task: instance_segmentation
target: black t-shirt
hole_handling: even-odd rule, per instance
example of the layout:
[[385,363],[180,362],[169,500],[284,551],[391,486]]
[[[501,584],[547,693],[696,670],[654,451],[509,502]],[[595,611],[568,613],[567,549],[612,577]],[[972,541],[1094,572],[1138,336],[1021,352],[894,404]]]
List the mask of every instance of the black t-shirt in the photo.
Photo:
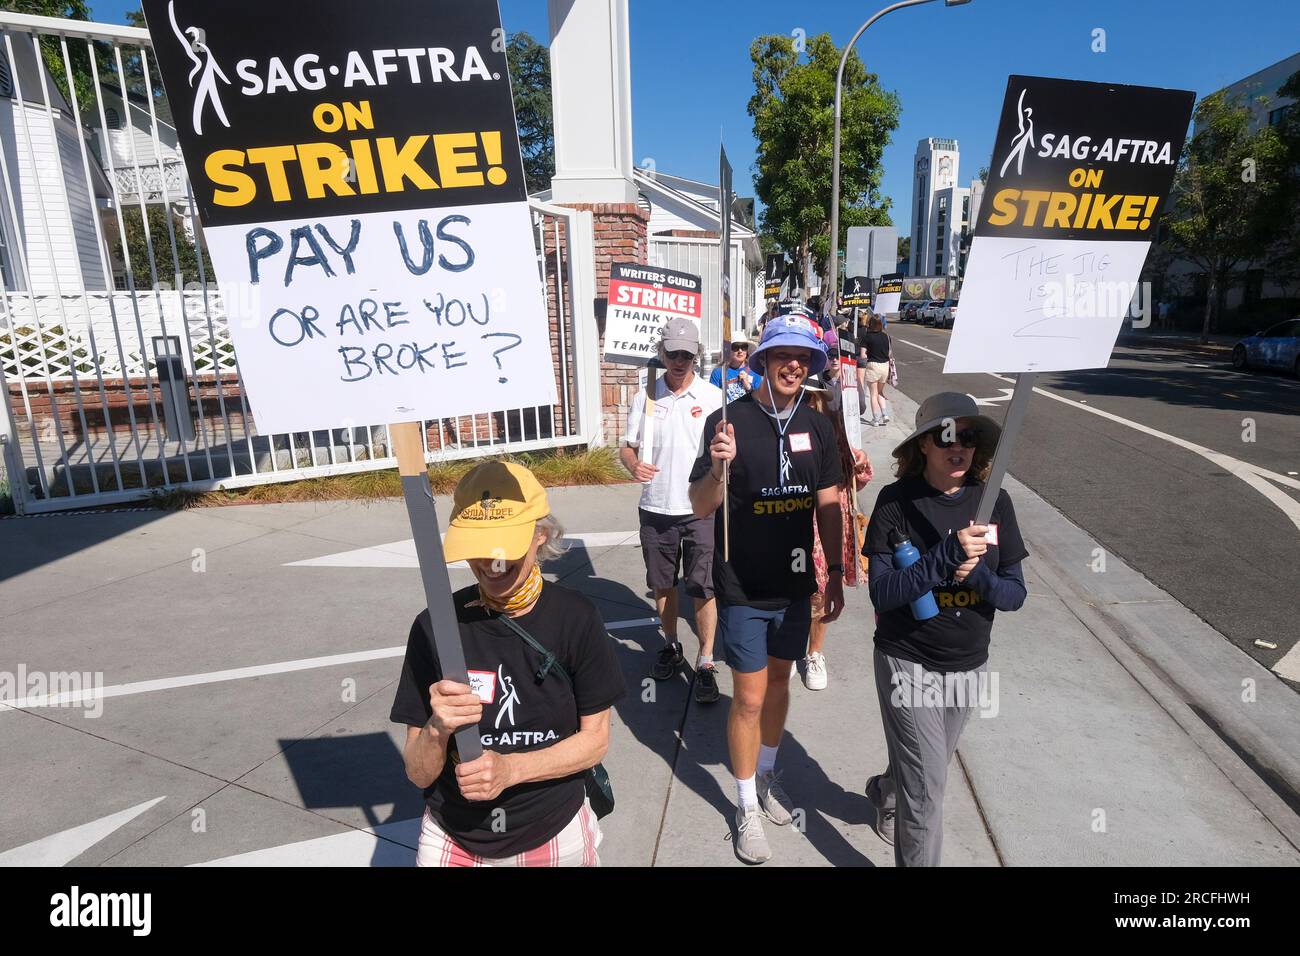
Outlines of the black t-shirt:
[[[928,669],[947,673],[972,670],[986,663],[995,609],[973,589],[948,578],[932,592],[941,613],[921,623],[915,620],[908,605],[880,613],[875,634],[875,644],[887,654],[923,665]],[[863,552],[870,557],[879,554],[893,555],[894,548],[889,544],[890,531],[900,530],[923,555],[956,531],[973,523],[983,484],[970,477],[959,494],[949,499],[921,477],[903,478],[881,490],[872,513]],[[999,493],[990,524],[996,524],[998,544],[990,544],[982,560],[992,572],[1022,561],[1027,555],[1009,495],[1003,488]]]
[[[582,594],[556,584],[546,583],[533,610],[513,620],[556,657],[572,680],[572,691],[563,678],[551,672],[540,685],[535,679],[542,657],[486,608],[465,606],[479,597],[476,585],[459,590],[453,595],[470,679],[484,702],[479,728],[483,747],[504,754],[543,749],[578,732],[579,717],[596,714],[612,706],[624,694],[624,682],[611,639],[595,606]],[[461,794],[453,770],[459,758],[453,739],[441,774],[423,794],[437,824],[469,852],[491,858],[502,858],[540,846],[560,832],[580,809],[585,795],[585,771],[563,778],[521,784],[504,790],[494,801],[466,801]],[[429,614],[425,610],[412,625],[400,680],[390,715],[391,721],[412,726],[423,726],[430,719],[429,686],[443,677],[429,635]],[[504,831],[495,833],[493,823],[504,820]]]
[[858,348],[867,350],[867,361],[881,363],[889,361],[890,353],[890,343],[889,336],[884,331],[876,332],[867,331],[866,327],[861,327],[858,336]]
[[[714,588],[723,603],[747,605],[764,609],[779,609],[816,591],[812,554],[817,491],[844,481],[832,422],[801,400],[781,441],[776,420],[750,395],[728,405],[728,422],[734,426],[737,455],[731,463],[728,497],[730,533],[730,562],[723,561],[724,521],[715,520]],[[701,452],[692,469],[691,482],[708,475],[712,460],[708,448],[722,414],[720,409],[711,414],[703,430]]]

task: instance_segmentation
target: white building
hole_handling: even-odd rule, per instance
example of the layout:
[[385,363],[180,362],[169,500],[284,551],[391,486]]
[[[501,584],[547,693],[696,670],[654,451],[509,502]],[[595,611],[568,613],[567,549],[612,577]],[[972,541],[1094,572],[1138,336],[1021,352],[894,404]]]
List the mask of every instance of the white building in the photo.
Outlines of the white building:
[[914,160],[914,184],[912,205],[909,274],[917,276],[932,275],[958,275],[963,267],[960,238],[971,222],[970,188],[959,186],[959,148],[956,140],[928,138],[919,141]]

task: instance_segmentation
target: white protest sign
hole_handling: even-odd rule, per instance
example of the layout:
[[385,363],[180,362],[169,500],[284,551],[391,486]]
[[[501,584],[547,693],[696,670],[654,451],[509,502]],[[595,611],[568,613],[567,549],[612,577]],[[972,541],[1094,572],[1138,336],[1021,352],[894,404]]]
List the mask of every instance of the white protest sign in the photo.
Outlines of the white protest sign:
[[944,372],[1031,372],[1105,367],[1137,285],[1186,133],[1194,95],[1184,91],[1017,76],[1009,78],[984,200],[981,204]]
[[882,276],[875,297],[874,311],[879,315],[884,316],[898,313],[903,286],[903,277],[901,273],[893,273]]
[[616,363],[644,366],[655,356],[663,327],[673,318],[686,317],[699,327],[702,309],[702,277],[677,271],[635,263],[616,263],[611,266],[604,343],[604,360]]
[[233,0],[216,5],[195,0],[146,0],[145,9],[223,300],[249,403],[261,434],[374,423],[407,422],[554,403],[556,395],[548,314],[538,267],[497,6],[433,0],[420,4],[374,4],[360,8],[347,0],[267,3]]

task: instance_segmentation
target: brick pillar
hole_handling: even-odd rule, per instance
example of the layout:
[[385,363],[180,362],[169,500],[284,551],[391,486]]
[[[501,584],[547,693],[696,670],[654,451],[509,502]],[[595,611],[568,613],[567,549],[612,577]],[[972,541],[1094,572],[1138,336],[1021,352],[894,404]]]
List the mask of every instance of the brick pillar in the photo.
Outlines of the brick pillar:
[[[592,212],[594,229],[596,288],[597,298],[604,299],[607,295],[611,265],[615,262],[646,263],[648,214],[635,204],[594,203],[564,203],[568,207]],[[632,397],[638,385],[638,369],[632,366],[608,363],[601,360],[600,375],[603,432],[606,443],[616,447],[625,431],[626,420]],[[602,340],[600,348],[603,356],[604,310],[598,312],[598,325]]]

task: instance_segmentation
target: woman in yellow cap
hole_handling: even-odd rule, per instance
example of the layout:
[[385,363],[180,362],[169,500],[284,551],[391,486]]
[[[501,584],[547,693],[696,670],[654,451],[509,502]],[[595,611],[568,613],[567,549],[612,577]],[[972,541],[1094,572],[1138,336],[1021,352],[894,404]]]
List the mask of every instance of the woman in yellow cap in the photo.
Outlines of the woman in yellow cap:
[[[586,795],[586,777],[607,751],[611,707],[624,693],[622,673],[598,609],[581,593],[543,580],[538,562],[559,555],[563,530],[550,514],[546,493],[528,469],[513,463],[485,462],[466,475],[458,485],[444,547],[447,562],[466,560],[478,582],[453,594],[470,684],[444,679],[431,638],[427,610],[413,624],[390,719],[408,726],[404,755],[408,778],[423,789],[426,806],[416,862],[422,866],[597,866],[601,833]],[[476,724],[485,750],[478,759],[461,763],[455,748],[454,731]],[[556,658],[557,666],[538,679],[545,657],[526,640],[520,630]]]

